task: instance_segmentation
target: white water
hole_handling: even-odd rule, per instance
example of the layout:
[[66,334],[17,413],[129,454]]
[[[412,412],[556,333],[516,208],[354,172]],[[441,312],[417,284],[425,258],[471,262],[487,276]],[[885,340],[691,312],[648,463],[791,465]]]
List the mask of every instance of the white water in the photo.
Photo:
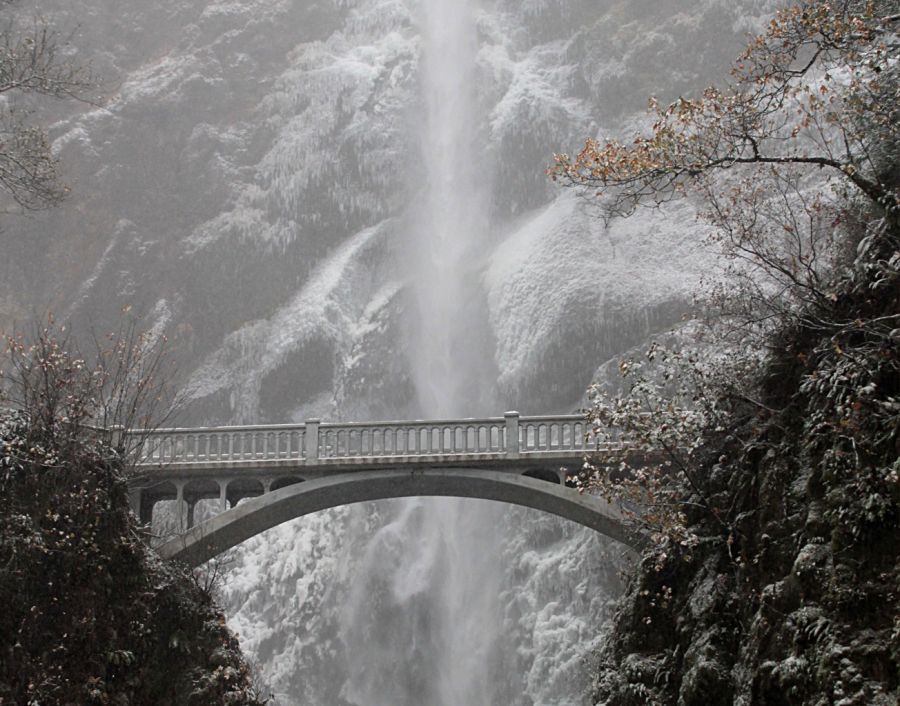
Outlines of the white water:
[[472,247],[485,240],[490,192],[484,175],[488,172],[479,161],[483,147],[478,141],[479,111],[475,95],[477,42],[472,0],[423,0],[420,8],[422,45],[420,69],[421,105],[419,145],[424,183],[411,217],[410,267],[414,285],[417,316],[410,332],[410,360],[419,407],[424,415],[441,418],[478,414],[474,407],[484,396],[480,390],[494,381],[477,380],[478,356],[492,356],[473,335],[475,315],[472,304],[472,283],[467,280]]
[[[428,704],[432,706],[481,706],[497,702],[496,672],[500,662],[500,521],[503,509],[492,503],[449,499],[414,499],[403,502],[396,518],[371,537],[344,616],[344,639],[350,664],[356,665],[342,696],[361,706],[397,706],[401,704]],[[486,238],[490,192],[480,160],[479,111],[475,89],[477,44],[473,1],[423,0],[420,9],[421,58],[420,63],[421,103],[413,121],[419,137],[422,183],[409,218],[408,265],[414,301],[407,343],[419,414],[429,418],[451,418],[497,411],[485,408],[496,381],[483,374],[494,353],[478,335],[478,279],[471,275],[471,255]]]

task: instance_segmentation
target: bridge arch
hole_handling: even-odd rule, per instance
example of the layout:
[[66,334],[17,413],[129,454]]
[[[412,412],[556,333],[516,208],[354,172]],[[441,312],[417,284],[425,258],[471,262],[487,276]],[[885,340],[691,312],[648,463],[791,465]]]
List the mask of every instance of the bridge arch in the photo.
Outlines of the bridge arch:
[[570,520],[599,532],[635,549],[643,546],[644,538],[626,525],[619,509],[601,498],[580,494],[569,488],[526,476],[493,471],[454,468],[405,471],[387,470],[344,474],[293,484],[247,500],[160,546],[158,550],[163,557],[177,560],[191,567],[200,565],[221,553],[266,530],[298,517],[328,508],[365,501],[416,496],[439,496],[488,499],[538,509]]

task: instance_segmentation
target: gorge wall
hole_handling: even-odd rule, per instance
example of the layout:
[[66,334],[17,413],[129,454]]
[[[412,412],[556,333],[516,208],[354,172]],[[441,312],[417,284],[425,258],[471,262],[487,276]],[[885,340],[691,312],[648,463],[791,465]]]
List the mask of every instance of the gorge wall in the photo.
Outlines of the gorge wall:
[[[429,108],[427,61],[436,39],[426,22],[429,3],[410,0],[168,0],[148,4],[132,0],[47,0],[39,8],[61,28],[72,28],[72,52],[91,59],[103,79],[95,105],[37,105],[36,114],[47,122],[73,194],[61,208],[26,218],[8,218],[0,235],[0,326],[49,310],[98,331],[114,328],[124,306],[171,340],[179,372],[175,384],[186,400],[177,423],[277,422],[315,417],[340,420],[430,417],[445,409],[464,415],[573,411],[599,365],[680,321],[697,278],[711,266],[689,204],[604,226],[589,205],[549,184],[543,172],[554,151],[575,150],[587,135],[614,134],[639,123],[647,95],[668,99],[697,88],[725,67],[772,4],[762,1],[680,0],[668,3],[582,0],[488,0],[472,3],[466,61],[471,82]],[[586,665],[619,587],[620,549],[549,517],[499,506],[414,502],[349,507],[291,522],[247,543],[234,557],[224,595],[232,625],[284,704],[405,704],[438,703],[579,704],[592,671]],[[463,89],[466,102],[451,141],[471,140],[449,177],[472,182],[457,193],[479,201],[476,220],[450,222],[443,244],[465,246],[453,258],[451,290],[428,304],[416,236],[435,209],[434,141],[422,119],[457,104]],[[420,346],[442,330],[423,328],[430,312],[436,322],[459,314],[451,340],[465,339],[442,369]],[[423,380],[452,377],[453,402],[440,406],[423,390]],[[454,693],[463,678],[479,691]]]

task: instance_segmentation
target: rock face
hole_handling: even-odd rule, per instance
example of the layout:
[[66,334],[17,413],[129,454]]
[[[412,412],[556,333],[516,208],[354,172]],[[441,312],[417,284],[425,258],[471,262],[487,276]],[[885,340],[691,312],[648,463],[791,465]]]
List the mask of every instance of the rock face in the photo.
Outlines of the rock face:
[[[825,704],[896,704],[900,692],[897,626],[898,533],[894,524],[881,525],[865,536],[849,542],[844,524],[838,518],[846,489],[834,489],[829,502],[823,500],[815,472],[766,456],[757,469],[763,490],[758,497],[759,507],[782,505],[784,515],[747,528],[747,562],[731,557],[720,539],[698,548],[689,559],[679,555],[661,563],[657,556],[646,559],[623,601],[603,650],[594,699],[605,706],[633,704]],[[825,506],[834,519],[823,522],[820,513]]]
[[[409,336],[416,319],[409,251],[415,232],[411,210],[426,188],[418,123],[421,107],[422,4],[413,0],[169,0],[149,4],[135,0],[47,0],[39,9],[75,32],[72,41],[106,78],[98,106],[37,106],[48,121],[73,196],[59,210],[5,223],[0,235],[0,326],[46,308],[100,331],[113,328],[124,305],[172,341],[186,404],[178,423],[278,422],[315,416],[339,419],[421,417],[409,359]],[[476,99],[471,121],[489,206],[483,237],[470,254],[465,303],[485,359],[471,414],[568,410],[576,407],[597,366],[677,321],[689,303],[692,283],[709,268],[689,206],[604,227],[583,202],[554,188],[543,175],[554,151],[573,150],[590,134],[613,134],[636,123],[646,95],[670,98],[692,90],[725,65],[771,3],[686,0],[662,3],[615,0],[488,0],[477,11]],[[500,508],[438,512],[430,506],[381,504],[326,513],[280,527],[250,542],[237,554],[226,593],[232,622],[285,703],[426,703],[415,695],[444,649],[463,656],[474,643],[485,704],[577,704],[588,673],[580,666],[618,588],[615,578],[618,550],[546,518]],[[450,565],[471,580],[458,593],[480,607],[463,620],[442,603]],[[475,600],[487,557],[494,557],[490,605]],[[384,636],[384,655],[369,665],[358,650],[373,635]],[[460,627],[452,646],[427,642],[452,625]],[[405,637],[390,641],[386,627]]]
[[698,512],[692,522],[702,542],[692,550],[660,550],[645,559],[624,598],[602,651],[595,700],[604,706],[640,704],[774,704],[780,706],[895,704],[900,698],[900,593],[900,548],[898,464],[898,405],[900,358],[897,347],[879,337],[867,337],[872,323],[896,316],[900,302],[900,274],[896,265],[900,226],[888,217],[846,269],[823,321],[855,323],[848,330],[840,323],[809,326],[800,320],[789,330],[781,331],[759,387],[761,403],[773,411],[761,414],[758,408],[725,432],[731,443],[712,442],[709,457],[698,464],[696,477],[726,520],[725,528]]

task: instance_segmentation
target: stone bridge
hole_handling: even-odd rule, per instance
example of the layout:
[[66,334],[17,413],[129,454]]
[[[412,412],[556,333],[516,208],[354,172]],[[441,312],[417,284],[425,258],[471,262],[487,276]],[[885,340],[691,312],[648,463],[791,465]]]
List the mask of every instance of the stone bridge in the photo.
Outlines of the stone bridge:
[[[522,417],[513,411],[500,418],[336,424],[310,420],[303,424],[163,429],[133,434],[145,437],[136,474],[130,484],[131,505],[143,523],[150,524],[156,502],[177,500],[179,523],[186,531],[158,548],[162,555],[195,566],[255,535],[288,520],[326,508],[363,501],[414,496],[451,496],[489,499],[531,507],[575,521],[635,548],[642,544],[642,538],[624,525],[620,510],[602,499],[566,487],[567,472],[578,471],[587,455],[622,450],[617,444],[596,445],[591,439],[589,426],[581,415]],[[195,526],[194,509],[200,500],[217,501],[219,514]]]

